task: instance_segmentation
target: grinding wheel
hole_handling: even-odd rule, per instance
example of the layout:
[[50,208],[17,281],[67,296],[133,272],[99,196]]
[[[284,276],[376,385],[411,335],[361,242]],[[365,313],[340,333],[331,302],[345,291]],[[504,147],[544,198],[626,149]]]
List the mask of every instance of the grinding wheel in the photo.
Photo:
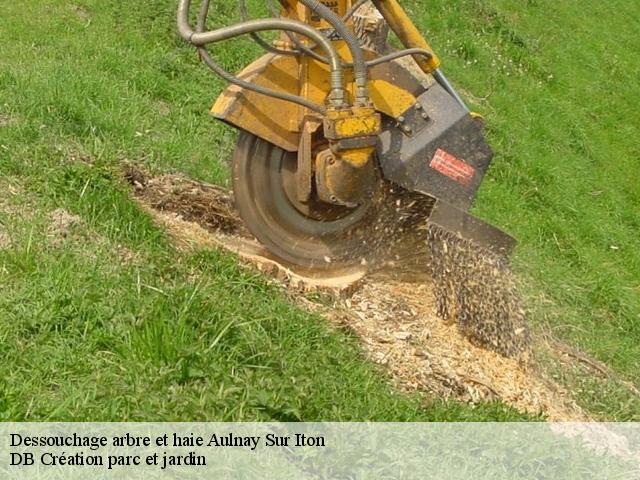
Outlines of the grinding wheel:
[[233,160],[233,186],[236,205],[240,215],[251,233],[269,250],[278,257],[292,264],[310,268],[329,268],[363,263],[375,249],[376,236],[374,232],[380,203],[379,195],[371,195],[354,208],[329,204],[313,198],[306,202],[299,201],[296,194],[297,153],[286,151],[246,131],[241,131],[238,140]]

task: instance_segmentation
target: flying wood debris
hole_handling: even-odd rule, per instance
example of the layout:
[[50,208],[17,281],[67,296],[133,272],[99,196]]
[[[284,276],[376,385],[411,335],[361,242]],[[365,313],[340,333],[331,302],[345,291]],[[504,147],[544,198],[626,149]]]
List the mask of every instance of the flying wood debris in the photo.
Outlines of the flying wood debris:
[[438,315],[445,321],[455,323],[463,334],[476,344],[493,350],[505,356],[519,356],[528,352],[530,340],[525,314],[508,258],[492,252],[427,221],[435,202],[428,197],[403,191],[389,193],[395,197],[395,211],[391,215],[388,211],[383,215],[386,225],[393,225],[393,231],[388,233],[386,245],[381,255],[391,260],[391,266],[398,275],[406,276],[412,273],[427,272],[432,280]]
[[530,344],[530,337],[523,308],[514,277],[507,259],[491,252],[480,249],[472,243],[465,240],[432,224],[427,230],[426,244],[430,252],[428,268],[433,280],[438,315],[446,321],[455,321],[462,333],[474,342],[508,356],[515,356],[526,352]]

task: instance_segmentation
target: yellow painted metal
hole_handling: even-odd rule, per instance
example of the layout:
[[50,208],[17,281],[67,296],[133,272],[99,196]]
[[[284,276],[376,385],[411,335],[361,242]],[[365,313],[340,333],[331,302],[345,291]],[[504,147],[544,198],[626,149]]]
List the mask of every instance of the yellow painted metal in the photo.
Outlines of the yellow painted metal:
[[[371,160],[375,152],[377,136],[381,133],[382,114],[398,119],[416,103],[416,96],[421,90],[421,83],[400,61],[370,68],[368,85],[370,103],[354,105],[355,87],[353,69],[346,68],[344,72],[346,104],[333,108],[326,98],[331,90],[329,65],[308,55],[297,56],[266,54],[244,69],[238,76],[254,84],[302,97],[316,104],[327,106],[324,116],[299,105],[270,97],[232,85],[221,94],[210,111],[215,117],[253,134],[290,152],[301,150],[303,161],[299,168],[306,168],[306,173],[298,178],[297,194],[303,201],[309,198],[311,191],[312,163],[310,159],[313,137],[308,131],[306,139],[301,131],[309,122],[322,123],[324,136],[329,145],[316,159],[315,176],[324,180],[316,185],[321,198],[332,203],[357,201],[359,191],[364,191],[376,175]],[[426,49],[432,51],[396,0],[374,0],[387,22],[406,46]],[[296,0],[280,0],[283,17],[301,21],[317,29],[328,30],[330,25]],[[319,0],[342,18],[354,0]],[[420,70],[430,74],[440,63],[434,53],[433,58],[415,57]],[[353,62],[350,50],[344,40],[333,40],[333,45],[345,64]],[[277,44],[278,48],[293,50],[296,42],[283,32]],[[366,59],[376,58],[376,53],[365,50]],[[313,48],[307,39],[299,37],[300,41]]]
[[364,136],[376,135],[380,133],[381,124],[380,117],[377,113],[374,108],[355,108],[347,110],[328,110],[325,120],[325,136],[328,138],[350,138]]
[[[279,0],[282,7],[282,16],[288,18],[301,21],[310,25],[315,28],[324,29],[332,28],[330,24],[313,13],[305,6],[301,3],[295,0]],[[320,0],[320,2],[334,12],[338,17],[342,18],[346,13],[352,4],[352,0]]]
[[[303,9],[305,17],[304,22],[316,28],[322,29],[331,28],[331,25],[318,15],[313,13],[308,9],[300,4]],[[323,4],[335,13],[339,17],[345,16],[348,6],[347,0],[320,0],[322,4]]]
[[[375,150],[376,139],[381,131],[381,117],[373,107],[354,107],[350,109],[338,110],[330,109],[324,119],[324,134],[338,157],[352,166],[358,168],[366,165]],[[350,147],[345,149],[341,141],[350,139]]]
[[[234,85],[229,85],[218,98],[212,108],[211,114],[215,117],[266,140],[288,151],[297,151],[299,144],[299,129],[298,118],[299,112],[302,108],[295,104],[256,93]],[[251,64],[240,73],[239,77],[259,85],[294,94],[299,94],[299,63],[294,57],[267,54]]]
[[416,103],[416,97],[410,92],[385,80],[379,79],[372,79],[369,84],[369,91],[370,97],[377,111],[381,112],[391,117],[396,118],[400,117],[408,109]]
[[[312,114],[308,110],[292,103],[269,97],[231,85],[224,90],[211,109],[212,116],[248,131],[288,151],[298,151],[300,129],[305,116]],[[267,54],[248,66],[238,76],[256,84],[293,94],[302,94],[308,99],[319,104],[324,104],[329,90],[329,73],[326,65],[314,60],[300,63],[295,57]],[[369,85],[370,94],[375,110],[391,117],[397,118],[416,102],[416,98],[411,92],[382,78],[376,78],[376,69],[372,69]],[[352,96],[354,91],[353,74],[346,71],[347,88]],[[410,76],[408,72],[398,66],[397,77]],[[338,48],[342,55],[348,57],[348,50],[341,44]]]
[[340,153],[339,158],[354,167],[359,168],[365,166],[368,162],[375,150],[375,147],[364,147],[362,148],[353,148],[346,151]]
[[392,31],[397,35],[399,39],[406,48],[422,48],[431,52],[434,55],[428,60],[423,56],[413,56],[416,62],[425,73],[431,73],[439,67],[440,61],[433,50],[413,23],[405,11],[396,0],[372,0],[374,4],[388,23]]
[[[223,92],[214,104],[211,112],[215,117],[252,133],[288,151],[296,151],[299,147],[300,131],[305,119],[318,115],[301,106],[266,96],[231,85]],[[298,57],[267,54],[250,65],[239,74],[240,78],[262,86],[296,95],[300,95],[319,105],[325,104],[330,88],[330,73],[328,65],[308,56]],[[380,118],[376,111],[395,118],[399,117],[417,101],[412,92],[395,83],[396,77],[403,75],[404,70],[398,67],[398,75],[382,78],[376,74],[376,68],[370,70],[369,91],[373,108],[355,108],[341,111],[333,124],[335,128],[332,136],[338,139],[378,135],[380,131]],[[316,19],[307,8],[295,0],[280,0],[284,16],[305,22],[317,28],[329,28],[324,20]],[[371,149],[362,145],[340,154],[350,157],[355,164],[370,156]],[[353,0],[320,0],[341,17],[351,5]],[[332,43],[345,63],[352,62],[351,54],[345,42],[339,39]],[[345,72],[345,85],[348,97],[353,100],[355,89],[353,72],[347,68]],[[379,0],[389,8],[393,18],[402,20],[394,0]],[[426,43],[418,33],[412,33],[411,28],[416,29],[407,18],[408,38],[416,43],[415,35],[424,42],[419,47],[425,48]],[[281,47],[289,44],[285,37],[281,37]],[[369,59],[376,55],[371,52],[366,52]]]

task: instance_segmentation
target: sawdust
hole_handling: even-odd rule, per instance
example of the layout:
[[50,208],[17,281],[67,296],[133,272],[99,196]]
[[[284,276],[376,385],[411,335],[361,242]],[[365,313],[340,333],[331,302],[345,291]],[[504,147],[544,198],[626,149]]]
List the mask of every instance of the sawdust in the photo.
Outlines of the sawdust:
[[317,292],[328,292],[332,294],[349,294],[365,276],[367,270],[363,267],[339,268],[325,272],[321,275],[314,271],[287,264],[271,255],[265,248],[250,235],[233,207],[233,200],[227,191],[217,186],[191,180],[181,175],[167,175],[154,178],[130,165],[125,172],[125,178],[134,188],[134,194],[143,206],[171,235],[180,248],[189,249],[205,246],[222,248],[238,255],[242,261],[284,285],[290,290],[300,293]]
[[109,240],[90,228],[82,219],[80,216],[73,214],[62,208],[59,208],[49,213],[49,224],[46,231],[46,235],[50,245],[55,249],[72,248],[81,248],[89,242],[97,248],[83,252],[85,256],[93,261],[97,261],[99,257],[98,249],[103,248],[108,249],[113,256],[118,259],[124,264],[129,265],[140,261],[139,255],[125,245],[119,244],[112,244]]
[[507,357],[478,346],[462,335],[456,326],[442,321],[436,313],[436,303],[429,277],[414,278],[406,282],[383,274],[373,275],[351,298],[343,299],[334,310],[325,313],[333,319],[349,326],[362,340],[373,361],[386,366],[400,386],[408,390],[424,390],[436,393],[443,398],[453,398],[472,403],[491,400],[502,400],[520,411],[533,415],[541,414],[554,421],[585,420],[584,415],[568,393],[545,377],[527,355]]
[[82,20],[87,21],[91,18],[91,16],[88,10],[85,6],[79,5],[71,5],[70,9]]
[[0,127],[3,127],[11,125],[16,123],[16,118],[10,115],[6,114],[1,114],[0,112]]
[[517,283],[506,258],[479,248],[475,245],[434,226],[430,226],[427,231],[426,243],[430,251],[428,268],[433,278],[437,312],[442,319],[457,323],[459,328],[469,339],[478,344],[493,349],[506,356],[515,356],[528,351],[530,344],[530,337],[523,307],[517,288]]
[[[248,234],[234,210],[230,196],[220,188],[172,175],[150,178],[141,171],[129,168],[125,175],[133,189],[135,197],[172,236],[181,248],[219,247],[235,252],[246,263],[264,272],[288,289],[294,301],[307,309],[321,314],[340,327],[353,331],[361,340],[371,360],[385,366],[400,388],[410,391],[423,391],[443,397],[473,403],[499,399],[524,413],[543,416],[552,421],[583,421],[588,418],[565,391],[543,374],[527,352],[518,351],[511,358],[483,348],[466,337],[455,322],[445,322],[439,316],[432,279],[420,264],[421,253],[395,258],[377,265],[375,271],[340,272],[327,278],[313,278],[273,258]],[[332,293],[333,304],[329,306],[312,301],[298,292],[319,289]],[[394,250],[402,244],[400,251],[413,252],[412,246],[422,238],[407,239],[394,242]],[[411,214],[394,221],[396,230],[402,230],[411,224]]]

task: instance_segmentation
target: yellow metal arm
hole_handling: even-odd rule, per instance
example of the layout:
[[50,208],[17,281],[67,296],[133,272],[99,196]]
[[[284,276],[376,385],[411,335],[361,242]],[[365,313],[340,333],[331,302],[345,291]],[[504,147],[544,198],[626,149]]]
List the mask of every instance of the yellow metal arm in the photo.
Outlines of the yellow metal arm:
[[424,56],[415,55],[414,59],[416,62],[425,73],[429,74],[436,70],[440,64],[440,60],[435,54],[430,46],[413,23],[404,10],[396,0],[371,0],[374,4],[386,21],[391,29],[398,37],[402,43],[407,48],[422,48],[432,52],[433,56],[427,60]]

